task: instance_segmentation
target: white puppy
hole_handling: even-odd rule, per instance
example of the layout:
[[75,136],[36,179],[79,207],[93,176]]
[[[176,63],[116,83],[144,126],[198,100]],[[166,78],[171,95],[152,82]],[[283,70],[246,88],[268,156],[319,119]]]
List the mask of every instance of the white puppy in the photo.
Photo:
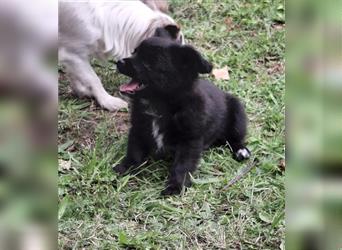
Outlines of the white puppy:
[[75,2],[59,1],[59,61],[65,68],[70,80],[73,91],[80,96],[94,97],[100,106],[111,111],[127,107],[127,103],[119,98],[109,95],[103,87],[101,81],[89,63],[90,58],[93,57],[104,60],[112,56],[116,61],[130,56],[133,51],[143,40],[156,34],[164,36],[167,31],[170,38],[182,40],[183,39],[178,27],[173,19],[169,16],[157,10],[153,10],[140,1],[89,1]]

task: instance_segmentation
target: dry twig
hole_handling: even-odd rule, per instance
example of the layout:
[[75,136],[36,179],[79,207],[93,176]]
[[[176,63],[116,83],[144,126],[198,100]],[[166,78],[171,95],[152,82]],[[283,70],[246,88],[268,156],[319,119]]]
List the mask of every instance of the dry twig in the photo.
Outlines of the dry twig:
[[241,169],[239,173],[232,179],[229,182],[223,189],[224,190],[226,190],[233,185],[247,174],[258,162],[259,161],[255,158],[252,158],[245,167]]

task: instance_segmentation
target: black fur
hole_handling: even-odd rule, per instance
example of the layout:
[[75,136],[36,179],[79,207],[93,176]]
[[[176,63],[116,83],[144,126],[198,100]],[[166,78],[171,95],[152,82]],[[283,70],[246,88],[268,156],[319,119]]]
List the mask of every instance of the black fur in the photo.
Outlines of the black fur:
[[180,34],[180,28],[176,25],[168,25],[164,27],[160,27],[156,29],[154,36],[168,39],[176,41],[181,43],[183,38],[182,36],[184,35]]
[[[131,94],[132,100],[131,128],[129,134],[127,154],[123,161],[113,169],[120,174],[124,174],[127,170],[136,168],[147,159],[150,154],[168,152],[173,156],[173,163],[170,169],[167,186],[162,195],[180,194],[183,185],[190,186],[189,174],[196,169],[203,150],[213,145],[224,145],[228,142],[236,160],[242,160],[249,157],[249,152],[245,147],[244,139],[246,134],[246,118],[243,106],[236,97],[222,91],[208,81],[198,78],[199,73],[211,73],[212,65],[204,59],[197,51],[190,46],[178,44],[167,39],[153,37],[146,40],[138,47],[134,55],[117,63],[118,70],[140,84],[140,88]],[[239,154],[238,149],[244,149],[248,154]],[[162,141],[163,147],[157,145]]]

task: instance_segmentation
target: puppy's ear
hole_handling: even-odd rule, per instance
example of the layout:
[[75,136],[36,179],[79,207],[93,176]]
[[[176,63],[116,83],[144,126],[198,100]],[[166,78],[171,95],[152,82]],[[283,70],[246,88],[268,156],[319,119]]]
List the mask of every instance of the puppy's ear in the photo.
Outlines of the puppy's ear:
[[180,30],[179,26],[175,25],[168,25],[164,27],[164,28],[170,35],[173,39],[177,39],[178,37],[178,33],[179,35]]
[[171,48],[171,52],[179,61],[179,65],[183,65],[184,66],[188,69],[192,68],[194,70],[198,73],[209,73],[211,72],[213,67],[212,64],[202,57],[201,54],[192,47],[188,45],[183,45],[185,46],[172,46]]
[[156,29],[154,36],[165,38],[170,38],[176,40],[178,38],[180,30],[179,26],[175,25],[168,25],[164,27],[160,27]]

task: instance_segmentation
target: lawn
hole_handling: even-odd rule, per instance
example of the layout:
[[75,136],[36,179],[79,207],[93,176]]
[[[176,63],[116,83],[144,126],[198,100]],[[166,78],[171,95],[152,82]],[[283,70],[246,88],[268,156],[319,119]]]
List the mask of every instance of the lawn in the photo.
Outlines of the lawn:
[[[58,138],[59,174],[59,249],[66,249],[283,249],[285,234],[285,187],[285,124],[284,117],[285,113],[284,96],[285,92],[284,57],[285,43],[284,2],[267,0],[177,1],[171,1],[171,14],[181,26],[187,42],[199,50],[218,68],[229,67],[230,80],[217,80],[212,76],[207,76],[221,89],[229,91],[242,99],[249,119],[247,145],[259,162],[245,177],[226,190],[225,186],[247,163],[239,163],[233,160],[227,147],[212,148],[204,153],[199,168],[193,175],[194,185],[182,195],[165,198],[160,196],[166,180],[169,162],[153,160],[136,175],[118,177],[110,167],[124,158],[129,124],[129,113],[124,111],[112,113],[99,109],[93,101],[73,97],[62,69],[60,69]],[[106,63],[94,61],[93,65],[109,93],[117,95],[118,86],[128,79],[117,73],[112,60]]]

